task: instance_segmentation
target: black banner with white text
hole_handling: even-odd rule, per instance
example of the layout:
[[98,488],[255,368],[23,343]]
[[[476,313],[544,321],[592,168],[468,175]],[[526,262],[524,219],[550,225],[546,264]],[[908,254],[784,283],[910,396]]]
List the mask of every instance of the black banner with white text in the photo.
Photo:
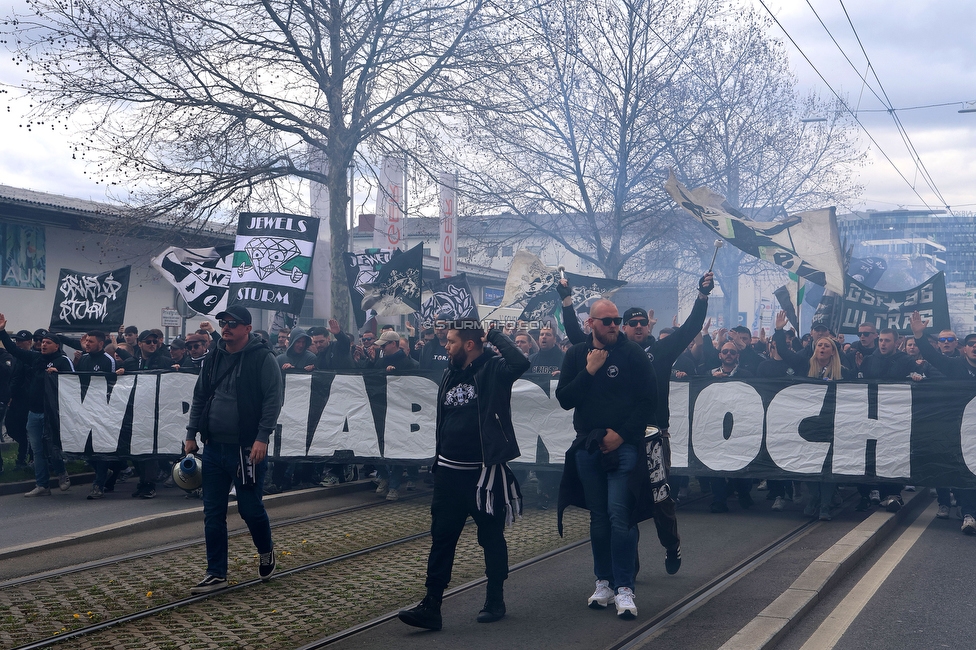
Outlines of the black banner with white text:
[[[918,485],[976,487],[976,384],[946,380],[912,383],[822,382],[814,380],[717,380],[698,377],[690,382],[671,382],[671,423],[672,471],[677,474],[848,482],[899,480]],[[270,451],[272,458],[300,460],[428,462],[433,457],[438,372],[418,372],[390,375],[377,371],[286,375],[284,404]],[[49,419],[66,453],[175,458],[180,454],[196,375],[188,373],[128,373],[117,378],[63,373],[50,377],[51,403],[59,406]],[[557,380],[545,375],[526,375],[515,383],[512,398],[513,423],[522,455],[514,464],[537,464],[538,441],[545,447],[548,464],[560,466],[573,439],[572,412],[562,410],[554,396]]]

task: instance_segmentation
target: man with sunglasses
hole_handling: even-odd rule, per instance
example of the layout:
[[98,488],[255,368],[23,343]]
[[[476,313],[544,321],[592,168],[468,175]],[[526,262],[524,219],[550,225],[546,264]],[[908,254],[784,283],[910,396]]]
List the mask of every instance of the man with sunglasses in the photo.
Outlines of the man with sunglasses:
[[248,528],[259,555],[259,577],[265,581],[270,578],[276,566],[269,519],[263,503],[263,485],[268,466],[268,443],[275,428],[281,406],[282,376],[271,350],[262,337],[251,333],[251,313],[242,306],[231,306],[218,314],[221,338],[213,354],[207,356],[195,385],[184,449],[189,453],[198,452],[197,433],[203,442],[203,481],[204,521],[207,556],[207,571],[204,579],[190,590],[194,594],[205,594],[227,588],[228,544],[226,520],[230,487],[236,486],[238,510]]
[[862,323],[858,328],[858,341],[852,344],[851,348],[846,360],[841,359],[847,367],[853,370],[860,369],[863,360],[874,353],[877,349],[878,332],[876,326],[871,323]]
[[596,586],[586,605],[600,610],[615,602],[618,617],[632,620],[637,614],[633,591],[635,582],[638,521],[654,516],[644,441],[646,426],[655,420],[657,390],[654,372],[646,353],[640,346],[619,333],[622,320],[614,302],[601,298],[592,305],[587,323],[592,331],[590,340],[574,345],[566,354],[555,395],[564,409],[574,409],[573,421],[577,436],[567,453],[560,489],[558,519],[561,534],[561,513],[570,504],[590,510],[590,531]]
[[950,329],[943,329],[939,334],[937,343],[939,349],[943,356],[948,357],[959,357],[961,354],[959,349],[959,341],[955,333]]
[[186,352],[180,365],[180,370],[186,370],[197,369],[201,367],[209,351],[211,340],[209,336],[203,333],[194,332],[188,335],[185,342]]
[[[923,358],[943,373],[948,378],[972,382],[976,382],[976,333],[967,334],[960,349],[960,356],[954,357],[945,356],[931,346],[926,339],[925,331],[929,321],[922,319],[919,311],[914,311],[911,317],[911,329]],[[968,535],[976,535],[976,490],[953,488],[963,517],[962,532]],[[948,518],[948,507],[944,513],[940,507],[939,518]],[[944,495],[940,495],[940,506],[943,502],[942,498]]]

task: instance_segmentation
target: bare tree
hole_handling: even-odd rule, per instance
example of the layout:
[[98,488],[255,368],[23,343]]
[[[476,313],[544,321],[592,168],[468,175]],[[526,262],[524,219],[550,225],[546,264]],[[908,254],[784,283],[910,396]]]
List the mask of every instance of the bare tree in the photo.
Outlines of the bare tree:
[[[78,152],[94,162],[98,180],[131,188],[132,202],[148,216],[160,216],[191,229],[238,210],[287,210],[307,204],[302,182],[324,183],[330,194],[330,226],[332,242],[347,242],[347,172],[363,143],[391,146],[386,140],[430,112],[460,106],[465,94],[463,82],[490,73],[496,64],[484,53],[485,32],[500,46],[506,30],[497,28],[511,14],[504,0],[152,0],[28,0],[34,14],[9,20],[17,57],[31,74],[25,85],[34,105],[34,123],[71,118],[87,127],[77,138]],[[338,314],[348,317],[348,298],[343,282],[332,283],[332,303]],[[341,246],[333,246],[332,269],[343,269]],[[312,164],[313,157],[328,164]]]
[[482,80],[475,102],[488,110],[470,110],[456,117],[463,123],[464,136],[457,157],[461,171],[459,188],[474,209],[484,213],[509,212],[523,219],[527,230],[548,234],[568,250],[601,269],[608,278],[617,278],[629,260],[651,243],[673,232],[673,220],[666,216],[667,198],[662,189],[662,170],[667,168],[666,154],[674,139],[689,137],[686,126],[700,108],[685,102],[687,69],[681,61],[693,51],[698,32],[713,13],[711,0],[567,0],[540,6],[524,18],[519,54],[531,52],[531,65],[506,66],[501,74]]

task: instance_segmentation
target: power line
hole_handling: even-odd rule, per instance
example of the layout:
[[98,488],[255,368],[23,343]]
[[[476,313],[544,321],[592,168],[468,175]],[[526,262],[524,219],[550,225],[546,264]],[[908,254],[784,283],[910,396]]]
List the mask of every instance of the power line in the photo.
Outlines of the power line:
[[899,117],[894,111],[892,104],[870,59],[848,12],[843,0],[838,0],[841,6],[871,72],[877,82],[879,88],[884,96],[884,104],[889,110],[892,118],[917,167],[923,173],[923,178],[932,190],[951,214],[951,210],[942,194],[938,189],[934,180],[924,164]]
[[773,20],[830,91],[837,99],[840,104],[854,120],[900,177],[912,191],[928,209],[932,209],[909,180],[904,175],[894,162],[860,120],[856,111],[852,110],[842,96],[833,88],[820,71],[765,3],[765,0],[759,0],[759,2]]

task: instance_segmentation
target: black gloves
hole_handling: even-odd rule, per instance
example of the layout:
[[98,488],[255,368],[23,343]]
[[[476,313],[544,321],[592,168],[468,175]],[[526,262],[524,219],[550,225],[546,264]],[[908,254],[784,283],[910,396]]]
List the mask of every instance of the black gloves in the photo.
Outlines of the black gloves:
[[709,295],[711,291],[714,287],[714,280],[711,282],[706,284],[704,275],[699,281],[698,290],[702,295]]
[[561,282],[556,283],[556,289],[560,299],[564,299],[572,295],[572,291],[571,287],[567,286],[563,286]]

